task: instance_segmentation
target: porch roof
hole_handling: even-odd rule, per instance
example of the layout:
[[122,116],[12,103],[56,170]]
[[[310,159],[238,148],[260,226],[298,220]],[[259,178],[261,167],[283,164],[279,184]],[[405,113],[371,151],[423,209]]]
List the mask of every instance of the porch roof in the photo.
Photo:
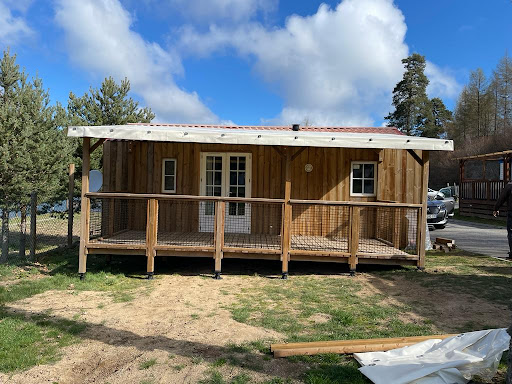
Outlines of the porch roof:
[[127,125],[99,126],[69,126],[68,131],[68,137],[88,137],[102,139],[150,141],[181,142],[262,145],[329,147],[363,148],[386,149],[409,149],[453,151],[453,140],[435,139],[403,135],[395,128],[361,127],[301,127],[297,132],[286,126],[273,127],[269,126],[239,126],[171,124],[129,124]]

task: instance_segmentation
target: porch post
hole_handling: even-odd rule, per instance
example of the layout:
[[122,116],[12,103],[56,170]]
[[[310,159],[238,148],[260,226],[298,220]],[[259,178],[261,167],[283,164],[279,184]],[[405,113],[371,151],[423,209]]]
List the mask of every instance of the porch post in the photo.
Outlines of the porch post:
[[290,148],[286,148],[286,154],[284,158],[285,162],[285,195],[284,200],[282,242],[282,253],[281,257],[282,263],[282,278],[286,279],[288,275],[289,249],[290,251],[291,235],[292,209],[290,204],[291,194],[291,165],[292,157]]
[[79,275],[81,280],[85,279],[87,255],[87,249],[86,247],[89,240],[89,225],[90,205],[89,200],[85,195],[89,190],[90,153],[90,137],[83,137],[83,150],[82,173],[81,211],[80,220],[81,220],[80,237],[79,260]]
[[148,279],[152,279],[154,274],[154,269],[155,247],[157,242],[158,214],[158,201],[155,199],[149,199],[147,203],[147,214],[146,237],[146,245],[147,267],[147,273]]
[[419,214],[420,218],[418,221],[418,231],[420,231],[419,242],[417,245],[418,249],[418,253],[419,259],[417,265],[418,269],[423,270],[425,267],[425,253],[426,231],[427,221],[426,217],[427,211],[427,204],[429,173],[429,152],[423,149],[422,154],[422,162],[423,160],[422,172],[421,202],[422,206]]
[[350,217],[350,239],[349,244],[350,248],[349,265],[351,275],[354,275],[355,273],[358,261],[357,258],[357,254],[359,246],[360,225],[361,211],[361,207],[357,206],[351,206]]
[[226,204],[225,201],[216,201],[215,220],[215,254],[214,256],[215,260],[214,279],[221,279],[221,261],[223,257],[224,237],[225,211]]

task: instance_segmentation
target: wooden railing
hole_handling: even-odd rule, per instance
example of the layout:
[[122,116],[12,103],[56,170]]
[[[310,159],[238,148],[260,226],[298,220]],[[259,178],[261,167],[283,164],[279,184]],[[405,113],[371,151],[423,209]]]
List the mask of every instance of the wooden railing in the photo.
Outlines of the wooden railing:
[[498,198],[500,193],[505,186],[506,182],[502,180],[467,180],[461,182],[460,189],[460,200],[481,200],[496,201]]
[[[493,218],[493,213],[495,204],[498,199],[501,192],[505,186],[506,181],[500,180],[466,180],[461,182],[460,187],[460,192],[459,213],[464,216],[473,216],[485,218]],[[506,218],[506,210],[502,210],[500,213],[501,218]]]
[[[221,260],[226,257],[246,257],[288,260],[295,258],[299,260],[319,258],[343,259],[350,264],[351,269],[355,269],[359,259],[388,259],[419,260],[420,256],[422,205],[381,202],[343,202],[311,200],[291,200],[287,202],[280,199],[211,197],[202,196],[118,193],[86,193],[83,207],[88,207],[86,225],[82,234],[83,243],[89,250],[100,249],[128,250],[146,254],[148,258],[148,273],[153,274],[155,255],[214,256],[216,273],[220,273]],[[291,212],[289,220],[284,212]]]

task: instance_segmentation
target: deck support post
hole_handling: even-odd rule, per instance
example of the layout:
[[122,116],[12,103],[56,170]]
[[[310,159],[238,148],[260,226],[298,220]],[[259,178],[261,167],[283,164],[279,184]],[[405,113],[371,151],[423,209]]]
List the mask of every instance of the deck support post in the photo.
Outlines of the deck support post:
[[69,164],[68,177],[68,235],[67,244],[68,248],[71,248],[73,244],[73,234],[74,204],[74,187],[75,167],[75,163]]
[[215,257],[214,278],[217,279],[221,279],[221,261],[223,257],[224,237],[224,230],[226,205],[225,201],[216,201],[215,218],[215,252],[214,259]]
[[87,256],[87,245],[89,241],[89,225],[90,205],[89,198],[85,196],[89,191],[89,182],[90,160],[90,137],[83,137],[83,149],[82,172],[82,182],[81,205],[81,226],[79,256],[79,275],[81,280],[85,279]]
[[420,195],[422,207],[418,215],[418,229],[419,233],[418,240],[418,261],[417,265],[418,269],[423,270],[425,267],[425,244],[426,242],[427,210],[429,171],[429,152],[423,149],[422,154],[423,165],[422,168],[422,178],[421,193]]
[[356,206],[352,206],[350,213],[350,239],[349,244],[350,248],[349,265],[351,275],[355,275],[357,265],[358,261],[357,258],[357,254],[359,246],[360,223],[361,211],[361,207]]
[[147,212],[146,235],[146,245],[147,267],[147,275],[148,279],[152,279],[154,274],[154,270],[155,248],[157,241],[158,214],[158,200],[154,199],[149,199],[147,206]]
[[281,248],[282,252],[281,256],[282,266],[282,279],[287,279],[288,275],[288,267],[290,255],[291,235],[292,211],[292,207],[290,203],[291,195],[291,165],[292,159],[291,148],[286,148],[285,165],[285,195],[283,209],[283,216],[282,241]]

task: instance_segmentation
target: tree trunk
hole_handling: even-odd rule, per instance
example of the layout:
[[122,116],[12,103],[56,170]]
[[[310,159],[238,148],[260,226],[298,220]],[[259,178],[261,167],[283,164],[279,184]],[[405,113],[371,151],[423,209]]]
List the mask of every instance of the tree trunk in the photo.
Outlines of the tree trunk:
[[22,205],[20,211],[21,211],[20,230],[19,254],[20,259],[25,259],[26,255],[26,213],[27,209],[26,205]]
[[9,213],[7,208],[3,206],[2,211],[2,219],[1,242],[1,246],[0,263],[4,263],[7,262],[9,247]]

